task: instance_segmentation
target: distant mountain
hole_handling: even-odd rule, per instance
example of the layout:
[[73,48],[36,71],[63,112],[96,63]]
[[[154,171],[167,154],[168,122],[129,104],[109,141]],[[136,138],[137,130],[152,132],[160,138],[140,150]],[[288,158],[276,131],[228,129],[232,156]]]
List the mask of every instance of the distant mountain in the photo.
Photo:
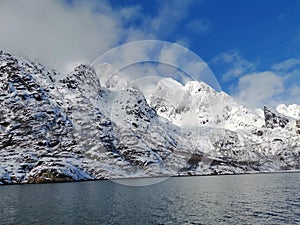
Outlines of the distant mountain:
[[[240,129],[249,129],[255,127],[261,127],[264,123],[264,119],[259,116],[254,112],[251,111],[235,102],[230,96],[223,92],[216,92],[209,86],[203,82],[193,81],[188,82],[184,87],[179,83],[169,78],[167,78],[159,81],[159,82],[153,94],[149,100],[150,105],[157,111],[159,115],[166,118],[179,126],[187,126],[191,125],[202,126],[207,126],[215,128],[225,128],[234,131]],[[193,117],[193,122],[188,120]]]
[[296,170],[300,168],[300,106],[278,106],[276,112],[264,107],[264,117],[240,105],[225,93],[215,91],[204,82],[192,81],[183,85],[169,78],[160,80],[151,95],[146,98],[138,88],[121,79],[115,74],[103,84],[99,81],[99,71],[88,65],[80,65],[64,78],[55,71],[33,62],[0,51],[0,184],[21,183],[37,183],[118,178],[213,174],[230,174],[269,171]]
[[286,116],[291,117],[297,120],[300,120],[300,106],[295,104],[290,105],[286,106],[285,104],[281,104],[277,106],[276,109],[278,112]]

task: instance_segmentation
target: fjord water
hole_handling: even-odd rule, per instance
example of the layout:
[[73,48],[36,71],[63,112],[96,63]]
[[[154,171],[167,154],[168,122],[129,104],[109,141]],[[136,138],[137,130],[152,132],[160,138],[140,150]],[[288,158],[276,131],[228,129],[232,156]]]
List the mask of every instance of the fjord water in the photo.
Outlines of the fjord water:
[[300,224],[300,173],[278,173],[276,174],[264,174],[229,176],[187,177],[170,178],[160,183],[148,186],[126,186],[110,181],[104,181],[69,183],[32,185],[0,186],[0,224]]

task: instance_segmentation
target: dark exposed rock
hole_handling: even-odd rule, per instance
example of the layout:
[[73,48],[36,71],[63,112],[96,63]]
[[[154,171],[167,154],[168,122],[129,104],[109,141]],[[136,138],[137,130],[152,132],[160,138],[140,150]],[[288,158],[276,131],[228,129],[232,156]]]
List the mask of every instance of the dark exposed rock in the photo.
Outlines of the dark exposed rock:
[[91,180],[92,178],[89,174],[82,170],[77,167],[67,163],[53,162],[45,162],[47,163],[41,162],[43,163],[38,163],[36,167],[33,168],[29,174],[26,179],[28,183],[40,183],[65,182],[72,181],[87,180]]
[[11,177],[5,169],[3,169],[0,165],[0,184],[8,184],[12,183],[12,181]]
[[202,160],[203,156],[204,155],[197,154],[193,154],[190,158],[187,163],[190,164],[191,167],[195,167],[199,165],[197,164]]
[[[271,131],[260,127],[255,131],[247,133],[241,138],[240,133],[227,130],[201,131],[200,135],[196,137],[198,142],[192,142],[190,138],[192,133],[182,130],[158,116],[156,111],[148,104],[141,91],[133,87],[128,86],[116,93],[101,86],[95,70],[90,65],[81,65],[77,67],[63,79],[59,80],[55,71],[46,68],[38,64],[23,59],[19,59],[5,53],[0,53],[0,184],[17,183],[38,183],[71,181],[130,176],[134,174],[158,175],[166,175],[164,171],[165,165],[175,174],[179,171],[180,175],[189,173],[199,175],[201,165],[208,165],[208,174],[214,174],[235,173],[236,168],[240,172],[252,170],[259,171],[263,164],[273,159],[278,160],[282,168],[299,168],[299,149],[296,142],[294,149],[287,149],[284,154],[272,155],[272,148],[246,139],[250,136],[262,143]],[[277,115],[265,108],[267,128],[285,127],[289,120]],[[281,141],[277,140],[272,135],[272,139],[266,139],[280,150],[286,148],[287,138],[279,136]],[[208,146],[214,157],[204,156],[200,149]],[[206,146],[193,146],[199,143]],[[248,150],[247,143],[252,143]],[[205,124],[209,121],[205,118]],[[165,105],[167,111],[169,106]]]
[[296,123],[296,127],[299,128],[300,128],[300,120],[297,120]]
[[84,91],[83,87],[83,83],[91,87],[95,90],[100,93],[101,91],[101,86],[96,74],[94,68],[88,65],[86,65],[82,64],[76,67],[75,67],[74,71],[69,74],[66,78],[59,81],[59,82],[64,84],[70,89],[77,89],[80,91]]
[[277,114],[273,112],[266,106],[264,106],[264,110],[265,122],[266,127],[269,128],[273,129],[277,127],[279,127],[283,128],[289,123],[289,119],[284,116],[280,115]]
[[296,120],[296,132],[299,136],[300,134],[300,120]]
[[263,136],[263,131],[261,130],[256,130],[258,129],[254,130],[253,129],[252,134],[254,134],[258,136]]

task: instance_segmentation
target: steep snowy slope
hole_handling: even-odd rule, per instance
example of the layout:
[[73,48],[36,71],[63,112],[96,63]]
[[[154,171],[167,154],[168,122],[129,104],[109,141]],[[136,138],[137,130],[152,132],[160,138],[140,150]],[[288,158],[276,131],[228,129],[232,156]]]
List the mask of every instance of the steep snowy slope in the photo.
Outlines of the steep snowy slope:
[[184,86],[170,78],[166,78],[159,81],[152,95],[149,100],[150,105],[157,111],[160,116],[164,117],[179,126],[188,126],[192,125],[201,126],[207,126],[217,128],[223,128],[235,131],[241,129],[250,129],[254,127],[262,127],[264,120],[254,112],[251,111],[235,102],[230,96],[223,92],[217,92],[215,91],[205,83],[196,81],[190,81]]
[[[87,179],[91,177],[76,168],[76,160],[81,156],[76,153],[80,150],[73,147],[73,128],[72,121],[61,108],[62,100],[49,92],[56,89],[52,81],[54,81],[55,71],[48,70],[37,64],[15,58],[8,54],[0,53],[0,77],[1,81],[0,108],[1,112],[0,117],[0,166],[6,178],[4,179],[0,177],[0,182],[4,183],[11,182],[43,182],[47,180],[60,180],[61,175],[71,180],[76,179]],[[62,155],[66,154],[74,159],[73,165],[70,165]],[[47,175],[50,170],[57,175],[56,178]],[[70,170],[74,170],[74,173],[66,173]],[[59,152],[55,151],[59,148]]]
[[[1,183],[41,182],[107,178],[137,176],[172,175],[178,171],[178,162],[185,166],[186,158],[182,155],[178,160],[165,159],[174,151],[182,131],[157,116],[156,112],[148,106],[142,94],[137,90],[129,88],[117,93],[106,89],[102,89],[94,70],[89,66],[83,65],[76,67],[72,73],[62,80],[56,80],[56,72],[46,69],[41,66],[25,60],[13,57],[8,54],[1,53],[1,126],[0,133]],[[171,171],[161,165],[171,162]],[[181,152],[186,152],[188,148],[181,147]]]
[[15,183],[34,183],[97,179],[106,179],[123,177],[222,174],[247,173],[257,171],[277,171],[285,169],[299,169],[300,142],[299,127],[293,116],[286,117],[278,114],[265,107],[264,118],[238,104],[227,94],[216,92],[203,82],[191,81],[184,86],[172,79],[163,79],[159,81],[152,95],[146,100],[143,93],[133,85],[118,79],[116,73],[109,81],[110,85],[100,85],[99,76],[91,66],[81,65],[62,79],[56,72],[39,64],[9,55],[0,51],[0,184]]

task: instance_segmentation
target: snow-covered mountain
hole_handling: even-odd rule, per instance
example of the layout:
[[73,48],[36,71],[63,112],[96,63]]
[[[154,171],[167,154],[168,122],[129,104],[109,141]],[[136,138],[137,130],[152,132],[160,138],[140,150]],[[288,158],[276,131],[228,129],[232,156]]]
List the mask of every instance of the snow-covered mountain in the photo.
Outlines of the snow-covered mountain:
[[264,117],[240,105],[225,93],[215,91],[203,82],[191,81],[183,85],[169,78],[160,80],[151,94],[145,98],[143,92],[128,82],[121,80],[116,73],[102,84],[93,66],[80,65],[72,72],[63,78],[55,71],[38,64],[0,51],[0,184],[17,183],[34,183],[131,177],[142,177],[213,174],[229,174],[300,169],[300,141],[299,106],[278,106],[278,112],[273,112],[268,108],[264,107]]
[[276,109],[278,112],[286,116],[291,117],[297,120],[300,120],[300,106],[295,104],[290,105],[286,106],[285,104],[281,104],[277,106]]
[[260,117],[260,116],[235,102],[230,96],[223,92],[217,92],[203,82],[193,81],[187,82],[185,86],[170,78],[166,78],[159,81],[155,90],[149,100],[149,104],[157,111],[159,115],[166,118],[179,126],[207,126],[215,128],[225,128],[233,131],[241,129],[250,129],[254,127],[261,127],[264,123],[264,119]]

